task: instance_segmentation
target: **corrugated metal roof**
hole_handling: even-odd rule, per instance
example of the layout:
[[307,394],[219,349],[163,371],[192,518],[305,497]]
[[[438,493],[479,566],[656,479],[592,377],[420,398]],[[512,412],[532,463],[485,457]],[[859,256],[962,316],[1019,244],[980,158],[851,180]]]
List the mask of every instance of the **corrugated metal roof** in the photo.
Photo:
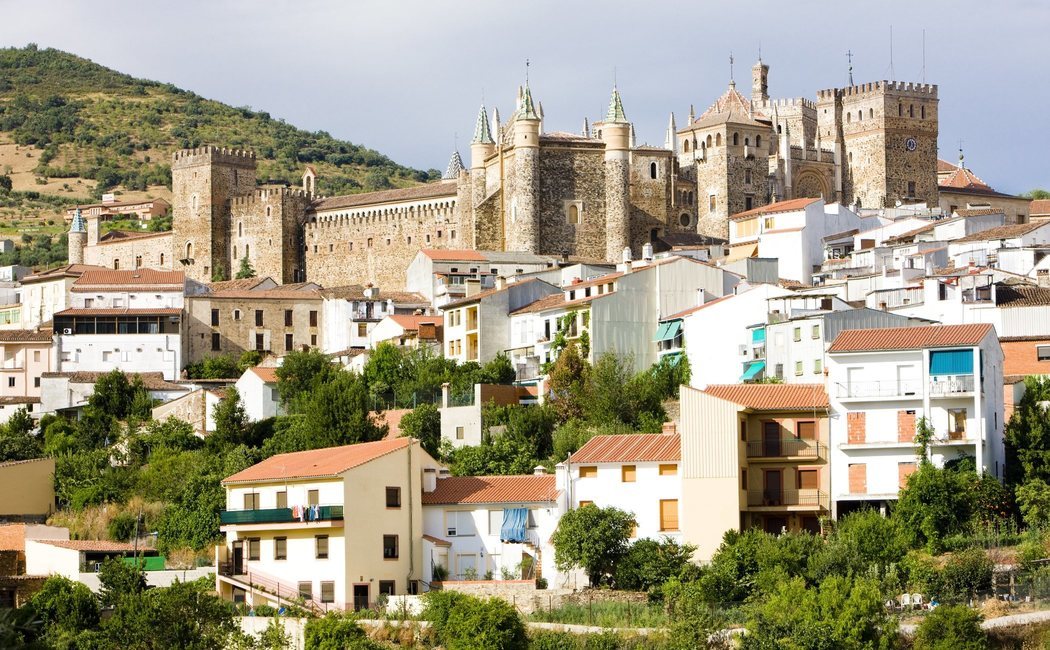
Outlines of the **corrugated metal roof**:
[[641,434],[601,435],[593,437],[571,457],[572,463],[633,462],[676,462],[681,460],[681,439],[679,434],[664,434]]
[[426,505],[478,503],[504,503],[551,502],[555,500],[557,495],[555,475],[518,475],[514,476],[481,476],[438,478],[435,490],[431,492],[423,492],[422,503]]
[[335,477],[343,472],[395,451],[406,448],[411,442],[411,438],[398,438],[387,440],[276,455],[242,471],[225,478],[222,484],[292,479],[319,478]]
[[808,410],[829,408],[829,400],[823,385],[817,384],[735,384],[731,385],[709,385],[702,391],[708,394],[754,410],[770,411],[777,410]]
[[978,345],[993,329],[992,324],[950,325],[854,330],[843,331],[836,337],[829,349],[829,353],[846,352],[897,350],[906,350],[965,345],[972,346]]

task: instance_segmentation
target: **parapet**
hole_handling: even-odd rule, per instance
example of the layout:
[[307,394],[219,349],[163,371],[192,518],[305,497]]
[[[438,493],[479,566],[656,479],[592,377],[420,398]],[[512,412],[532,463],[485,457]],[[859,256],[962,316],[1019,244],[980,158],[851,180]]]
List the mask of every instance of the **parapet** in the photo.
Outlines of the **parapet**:
[[837,96],[844,99],[853,98],[862,98],[880,94],[905,95],[935,99],[937,96],[938,88],[936,84],[893,81],[882,81],[870,82],[843,88],[837,88],[821,90],[817,93],[818,101],[834,100]]
[[299,188],[277,187],[268,187],[266,188],[257,188],[252,193],[233,197],[230,200],[231,206],[250,206],[258,203],[262,203],[274,197],[292,197],[301,198],[308,201],[314,200],[320,197]]
[[256,164],[256,155],[252,151],[206,145],[201,147],[178,150],[172,154],[172,168],[195,166],[205,164],[221,164],[255,168]]

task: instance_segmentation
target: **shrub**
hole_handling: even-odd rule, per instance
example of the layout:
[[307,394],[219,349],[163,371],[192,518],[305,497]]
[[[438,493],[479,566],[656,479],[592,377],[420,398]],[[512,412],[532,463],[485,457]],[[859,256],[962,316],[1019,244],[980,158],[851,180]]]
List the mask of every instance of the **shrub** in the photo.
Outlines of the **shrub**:
[[926,616],[918,626],[913,646],[914,650],[983,650],[988,647],[987,639],[981,627],[982,615],[966,606],[941,606],[936,608]]
[[449,611],[444,627],[438,630],[439,640],[450,650],[524,650],[528,645],[524,624],[515,608],[504,600],[497,598],[482,600],[467,596],[455,603]]
[[308,620],[304,629],[304,646],[306,650],[367,650],[380,649],[381,647],[370,640],[363,629],[348,615],[340,613],[330,613],[321,618],[313,618]]
[[946,601],[964,601],[980,592],[990,589],[994,567],[993,562],[982,549],[975,548],[959,552],[950,557],[941,573],[941,598]]

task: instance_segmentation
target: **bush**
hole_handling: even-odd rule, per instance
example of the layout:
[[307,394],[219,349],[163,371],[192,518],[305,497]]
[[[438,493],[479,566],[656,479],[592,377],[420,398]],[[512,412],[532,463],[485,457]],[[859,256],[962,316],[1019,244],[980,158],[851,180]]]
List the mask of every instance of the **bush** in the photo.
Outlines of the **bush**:
[[981,627],[982,615],[966,606],[941,606],[936,608],[926,616],[918,626],[913,646],[914,650],[983,650],[988,647],[987,639]]
[[307,621],[304,630],[304,644],[305,650],[373,650],[382,648],[377,644],[372,642],[361,627],[348,615],[340,613],[330,613],[321,618],[312,618]]
[[689,561],[696,547],[689,544],[681,544],[666,536],[660,541],[647,538],[636,540],[630,547],[626,555],[616,566],[614,581],[616,588],[632,590],[647,590],[661,585],[671,578],[685,579],[686,572],[694,573],[700,569]]
[[982,549],[975,548],[959,552],[950,557],[941,573],[941,599],[950,602],[964,602],[968,599],[991,588],[994,565],[992,561]]
[[467,596],[461,600],[453,604],[443,627],[438,629],[438,636],[443,645],[450,650],[524,650],[528,645],[524,624],[515,608],[500,597],[483,600]]
[[125,542],[130,541],[135,534],[137,519],[136,515],[130,512],[125,511],[119,513],[110,520],[107,530],[109,537],[113,540]]

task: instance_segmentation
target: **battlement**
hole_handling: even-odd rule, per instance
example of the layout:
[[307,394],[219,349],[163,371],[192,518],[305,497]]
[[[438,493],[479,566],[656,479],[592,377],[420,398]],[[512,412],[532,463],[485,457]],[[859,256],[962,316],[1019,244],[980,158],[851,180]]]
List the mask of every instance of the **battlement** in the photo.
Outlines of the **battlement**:
[[815,109],[817,104],[813,101],[805,98],[783,98],[770,100],[770,108],[785,109]]
[[251,194],[247,194],[234,197],[230,199],[231,206],[245,207],[254,205],[261,202],[264,202],[274,197],[296,197],[311,201],[321,197],[301,189],[284,187],[269,187],[267,188],[257,188]]
[[254,168],[256,164],[256,154],[250,151],[206,145],[201,147],[178,150],[172,154],[172,168],[186,167],[205,164],[222,164]]
[[910,82],[890,81],[884,80],[875,82],[870,82],[843,88],[836,88],[821,90],[817,93],[818,101],[829,101],[837,98],[852,99],[884,94],[901,95],[933,99],[937,98],[938,88],[936,84],[930,84]]

